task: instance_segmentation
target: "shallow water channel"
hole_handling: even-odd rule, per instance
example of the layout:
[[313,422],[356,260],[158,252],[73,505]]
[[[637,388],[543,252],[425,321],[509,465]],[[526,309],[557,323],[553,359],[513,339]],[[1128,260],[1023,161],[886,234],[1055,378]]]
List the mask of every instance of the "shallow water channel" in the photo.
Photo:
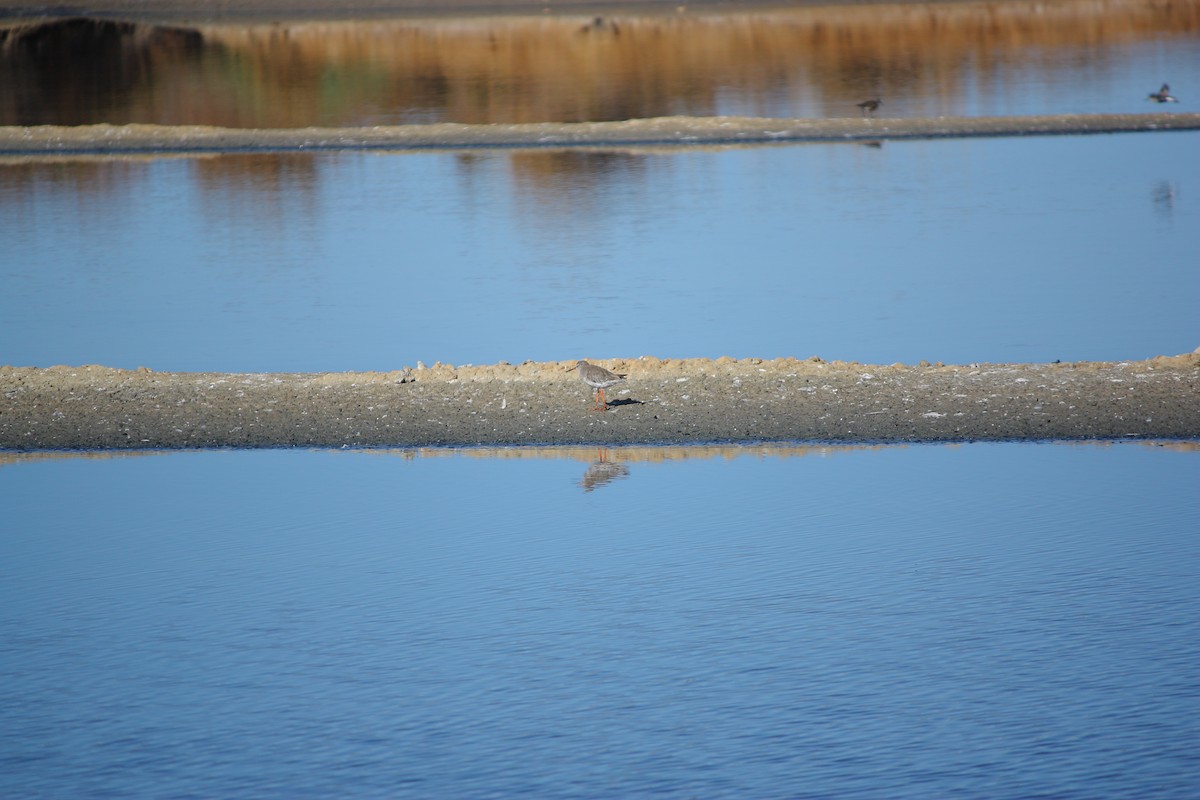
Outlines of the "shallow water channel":
[[[28,366],[87,363],[166,370],[267,371],[390,370],[417,364],[631,357],[820,357],[878,363],[1138,359],[1193,351],[1200,290],[1200,134],[1189,132],[1076,137],[801,145],[730,150],[481,150],[418,154],[247,154],[186,158],[0,159],[0,363]],[[1185,76],[1200,74],[1200,13],[1194,3],[1161,4],[1108,0],[1089,3],[808,8],[767,13],[646,15],[596,20],[561,17],[149,25],[79,20],[9,27],[0,55],[0,124],[146,123],[273,127],[436,122],[562,122],[666,115],[858,116],[857,100],[882,95],[884,117],[1175,111],[1200,100]],[[1147,100],[1163,81],[1173,81],[1178,105]]]
[[810,447],[318,452],[283,451],[147,454],[106,458],[16,456],[0,467],[5,533],[0,539],[0,793],[6,796],[529,797],[1185,797],[1198,792],[1193,746],[1200,732],[1200,615],[1200,463],[1193,445],[996,445],[842,448]]
[[722,150],[420,154],[231,155],[202,158],[8,163],[0,165],[0,233],[7,251],[0,267],[0,339],[5,363],[22,366],[89,363],[179,371],[384,371],[425,364],[625,357],[809,357],[878,363],[1121,360],[1189,352],[1198,346],[1195,309],[1200,301],[1200,133],[1170,132],[1095,136],[808,145]]

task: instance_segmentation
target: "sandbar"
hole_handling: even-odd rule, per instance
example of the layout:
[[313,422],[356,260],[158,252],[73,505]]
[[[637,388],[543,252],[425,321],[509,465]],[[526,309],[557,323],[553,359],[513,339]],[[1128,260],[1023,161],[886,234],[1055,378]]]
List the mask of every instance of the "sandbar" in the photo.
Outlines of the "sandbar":
[[1200,112],[988,117],[784,119],[736,117],[667,117],[605,122],[499,124],[438,123],[434,124],[345,128],[254,129],[139,124],[66,126],[0,127],[0,155],[26,157],[81,155],[207,154],[233,152],[288,152],[346,150],[408,151],[437,149],[526,148],[542,149],[671,146],[738,146],[838,141],[879,142],[887,140],[1006,136],[1082,135],[1141,131],[1200,130]]
[[783,442],[872,443],[1200,438],[1200,352],[1138,361],[1034,364],[874,365],[809,358],[679,359],[644,357],[595,361],[629,378],[608,392],[610,408],[594,412],[591,389],[578,380],[571,361],[476,366],[440,364],[382,372],[330,373],[191,373],[116,369],[102,366],[0,367],[0,448],[17,451],[209,448],[494,446],[608,444],[612,445]]

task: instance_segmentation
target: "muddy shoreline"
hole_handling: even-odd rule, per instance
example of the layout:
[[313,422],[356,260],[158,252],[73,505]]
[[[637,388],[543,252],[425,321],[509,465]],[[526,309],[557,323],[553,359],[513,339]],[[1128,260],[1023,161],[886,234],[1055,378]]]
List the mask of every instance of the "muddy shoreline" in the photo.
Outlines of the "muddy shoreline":
[[0,450],[322,447],[385,447],[792,442],[859,443],[1200,438],[1200,353],[1130,362],[1088,362],[1055,364],[875,365],[807,359],[613,359],[594,362],[629,375],[626,383],[608,391],[612,407],[606,412],[591,412],[591,394],[566,361],[482,366],[423,365],[390,372],[299,374],[172,373],[100,367],[0,367]]

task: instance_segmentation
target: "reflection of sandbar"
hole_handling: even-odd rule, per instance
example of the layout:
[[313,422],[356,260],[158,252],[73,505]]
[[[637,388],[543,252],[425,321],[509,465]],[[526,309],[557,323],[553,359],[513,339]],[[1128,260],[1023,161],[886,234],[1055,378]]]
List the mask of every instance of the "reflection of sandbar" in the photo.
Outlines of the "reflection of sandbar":
[[[808,457],[824,458],[907,447],[908,443],[838,444],[824,443],[808,444],[757,442],[751,444],[691,445],[566,446],[444,447],[345,449],[328,449],[324,452],[402,459],[408,461],[451,458],[548,460],[564,458],[593,464],[602,450],[608,460],[628,464],[652,463],[657,464],[694,460],[717,459],[728,461],[739,459],[784,459]],[[94,460],[166,455],[179,450],[151,449],[147,450],[80,450],[0,451],[0,468],[38,462],[76,459]],[[1179,440],[1139,439],[1124,441],[1107,439],[1053,442],[1059,446],[1094,447],[1136,446],[1185,453],[1200,453],[1200,440]],[[946,447],[965,447],[966,443],[950,442],[941,444]]]
[[16,450],[250,447],[400,447],[603,443],[611,445],[774,441],[855,443],[995,440],[1200,439],[1200,353],[1135,362],[1054,364],[878,365],[789,359],[637,359],[602,361],[604,366],[630,375],[616,400],[631,400],[602,415],[589,412],[591,391],[566,370],[570,362],[421,367],[385,373],[273,374],[165,373],[96,367],[0,368],[0,447]]
[[1200,129],[1200,113],[1159,113],[958,118],[902,118],[797,120],[723,117],[670,117],[612,122],[466,125],[454,123],[363,128],[234,129],[200,126],[114,125],[0,127],[0,155],[20,155],[190,153],[364,150],[422,150],[437,149],[627,147],[636,146],[754,145],[778,143],[1083,134]]

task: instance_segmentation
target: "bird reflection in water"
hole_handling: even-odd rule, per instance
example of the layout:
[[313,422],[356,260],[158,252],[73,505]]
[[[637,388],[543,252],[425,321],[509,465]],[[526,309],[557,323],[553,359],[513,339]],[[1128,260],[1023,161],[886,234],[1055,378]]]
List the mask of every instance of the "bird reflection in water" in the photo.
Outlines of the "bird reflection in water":
[[617,461],[609,461],[607,448],[599,448],[595,461],[588,467],[579,483],[585,492],[590,492],[613,481],[627,477],[630,469],[625,465]]
[[1159,214],[1168,218],[1173,216],[1175,201],[1177,194],[1176,186],[1173,182],[1167,181],[1160,181],[1153,189],[1151,195],[1154,206],[1154,210]]

